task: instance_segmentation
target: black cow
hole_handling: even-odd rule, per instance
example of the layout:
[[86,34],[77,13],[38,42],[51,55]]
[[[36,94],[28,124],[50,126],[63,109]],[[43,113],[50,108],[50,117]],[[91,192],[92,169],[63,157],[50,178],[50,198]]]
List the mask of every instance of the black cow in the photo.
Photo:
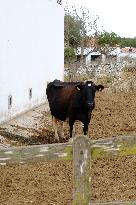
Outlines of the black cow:
[[[55,137],[57,141],[58,139],[57,127],[56,125],[58,119],[62,122],[66,120],[67,118],[69,119],[70,133],[70,138],[72,137],[72,133],[73,127],[75,121],[78,120],[82,122],[84,126],[83,129],[84,135],[86,135],[88,131],[88,126],[90,122],[92,110],[95,108],[95,92],[97,91],[101,91],[105,88],[104,87],[103,85],[95,85],[92,81],[80,82],[62,82],[58,80],[54,80],[54,81],[49,83],[46,90],[47,97],[52,117],[53,117],[53,124],[55,131]],[[64,135],[62,130],[61,136],[62,135]]]

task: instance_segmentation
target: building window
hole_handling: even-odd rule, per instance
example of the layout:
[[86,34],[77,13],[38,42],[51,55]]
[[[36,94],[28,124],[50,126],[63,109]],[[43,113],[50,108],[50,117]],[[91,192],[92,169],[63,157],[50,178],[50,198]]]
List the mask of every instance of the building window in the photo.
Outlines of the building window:
[[57,0],[57,3],[61,5],[62,5],[62,0]]
[[29,88],[29,101],[32,97],[32,88]]
[[12,95],[9,95],[8,98],[8,108],[9,110],[12,106]]

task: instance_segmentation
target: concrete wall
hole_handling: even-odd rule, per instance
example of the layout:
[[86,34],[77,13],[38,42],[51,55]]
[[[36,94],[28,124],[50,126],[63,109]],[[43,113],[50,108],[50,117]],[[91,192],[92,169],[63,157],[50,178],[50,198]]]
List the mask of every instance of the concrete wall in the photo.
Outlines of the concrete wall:
[[[47,82],[53,80],[54,78],[63,79],[64,56],[64,16],[63,5],[58,4],[56,0],[0,0],[0,70],[0,122],[7,120],[22,112],[40,104],[46,101],[46,88]],[[8,106],[9,96],[12,96],[12,106]],[[32,97],[30,100],[29,93],[32,87]]]

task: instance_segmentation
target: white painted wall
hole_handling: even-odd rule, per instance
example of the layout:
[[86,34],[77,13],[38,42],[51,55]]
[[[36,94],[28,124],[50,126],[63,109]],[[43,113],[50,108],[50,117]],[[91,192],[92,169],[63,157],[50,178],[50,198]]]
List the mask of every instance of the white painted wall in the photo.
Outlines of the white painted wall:
[[[64,16],[63,5],[59,5],[56,0],[0,0],[0,122],[5,121],[14,116],[46,101],[46,88],[47,82],[52,80],[55,78],[63,80],[64,56]],[[12,95],[13,100],[12,107],[8,109],[8,95]],[[29,88],[32,88],[32,100],[29,99]]]
[[121,52],[119,55],[120,58],[125,58],[126,57],[132,59],[136,59],[136,53],[131,52],[129,53],[125,52]]

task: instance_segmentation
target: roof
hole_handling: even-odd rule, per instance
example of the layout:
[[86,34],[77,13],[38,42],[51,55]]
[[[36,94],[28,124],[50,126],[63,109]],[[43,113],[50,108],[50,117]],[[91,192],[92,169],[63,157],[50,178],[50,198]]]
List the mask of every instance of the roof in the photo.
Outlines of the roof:
[[136,48],[132,47],[124,47],[126,48],[122,48],[121,51],[123,53],[136,53]]
[[[83,55],[87,55],[95,49],[92,47],[87,48],[89,47],[87,47],[85,48],[84,49]],[[81,47],[78,47],[76,51],[76,55],[81,55]]]
[[[96,56],[101,55],[101,52],[94,47],[85,47],[84,50],[83,55],[86,56],[89,54],[94,55],[98,55]],[[120,47],[119,49],[115,47],[116,48],[111,48],[110,53],[109,51],[109,55],[116,55],[120,53]],[[79,47],[78,49],[77,47],[76,54],[77,55],[81,55],[81,47]]]
[[[96,51],[95,47],[85,47],[84,50],[83,55],[86,56],[91,53],[91,55],[101,55],[101,54],[97,49]],[[76,55],[81,55],[81,47],[79,47],[78,49],[77,47]]]

